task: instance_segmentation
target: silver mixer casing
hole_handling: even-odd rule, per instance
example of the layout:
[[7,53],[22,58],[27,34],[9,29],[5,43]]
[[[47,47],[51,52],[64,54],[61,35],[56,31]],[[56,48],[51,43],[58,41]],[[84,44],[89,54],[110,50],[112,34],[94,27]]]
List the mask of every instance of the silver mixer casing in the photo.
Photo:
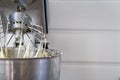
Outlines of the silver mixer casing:
[[[4,0],[0,0],[0,16],[2,17],[0,17],[3,28],[3,32],[6,33],[7,25],[8,27],[8,34],[11,34],[11,32],[15,34],[15,35],[19,37],[18,34],[19,36],[21,31],[19,30],[23,29],[23,34],[24,34],[29,31],[28,28],[30,26],[36,28],[36,29],[41,31],[45,33],[46,33],[47,29],[46,28],[47,23],[46,20],[45,6],[44,2],[45,4],[45,0]],[[19,11],[17,10],[18,6],[24,6],[26,10],[24,11]],[[35,44],[38,43],[40,42],[36,39],[34,40]],[[38,27],[39,25],[43,27],[42,28]],[[22,3],[20,4],[18,4],[19,1]],[[11,46],[14,44],[8,44]],[[18,39],[17,43],[19,41]],[[9,35],[8,36],[9,38]]]
[[[0,58],[0,80],[60,80],[60,70],[61,56],[62,52],[55,50],[50,49],[46,49],[44,48],[47,52],[45,53],[48,53],[47,57],[38,57],[40,56],[35,57],[34,54],[30,56],[34,56],[32,57],[30,57],[24,58],[23,55],[25,51],[24,49],[21,49],[20,54],[18,57],[13,57],[16,56],[18,53],[19,47],[14,46],[14,43],[10,42],[10,45],[6,45],[8,46],[6,47],[11,46],[13,47],[8,48],[8,54],[9,58]],[[29,36],[33,36],[31,37],[32,39],[34,44],[29,48],[31,50],[29,51],[33,53],[36,52],[37,51],[34,45],[35,44],[36,45],[38,40],[34,40],[36,39],[35,36],[40,36],[29,33],[28,27],[32,27],[37,29],[36,30],[46,33],[46,25],[47,25],[46,21],[45,4],[44,4],[46,0],[0,0],[0,17],[1,25],[3,29],[3,33],[5,34],[6,41],[5,39],[1,40],[2,44],[5,41],[9,42],[10,37],[14,32],[16,39],[17,40],[11,39],[12,40],[20,43],[20,40],[21,35],[20,33],[22,28],[23,30],[23,34],[24,34],[28,33]],[[26,8],[26,10],[25,11],[21,11],[17,10],[18,5],[19,6],[22,6]],[[24,39],[26,43],[29,43],[30,40],[26,39]],[[26,35],[25,35],[21,37],[26,37]],[[38,37],[39,39],[42,37]],[[16,51],[17,49],[17,53],[15,53]],[[8,30],[8,32],[5,31]],[[42,29],[41,27],[42,25]],[[40,35],[42,35],[41,33]],[[5,47],[4,49],[6,49]],[[45,39],[46,41],[46,38]],[[21,56],[22,55],[22,58]]]

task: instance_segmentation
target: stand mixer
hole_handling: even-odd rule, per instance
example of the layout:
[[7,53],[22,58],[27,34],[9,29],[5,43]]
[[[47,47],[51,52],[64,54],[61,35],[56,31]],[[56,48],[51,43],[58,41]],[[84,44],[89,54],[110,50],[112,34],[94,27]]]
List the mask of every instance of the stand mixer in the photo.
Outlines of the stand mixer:
[[45,25],[46,25],[45,21],[44,2],[46,1],[42,0],[1,0],[1,16],[0,35],[0,80],[59,80],[60,72],[60,66],[61,56],[61,52],[59,51],[48,49],[48,43],[45,32]]

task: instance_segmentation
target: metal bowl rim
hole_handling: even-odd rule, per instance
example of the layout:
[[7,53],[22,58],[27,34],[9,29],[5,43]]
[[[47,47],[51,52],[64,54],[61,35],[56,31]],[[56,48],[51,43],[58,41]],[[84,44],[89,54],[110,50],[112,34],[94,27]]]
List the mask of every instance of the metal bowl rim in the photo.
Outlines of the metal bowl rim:
[[38,60],[38,59],[42,60],[46,59],[50,59],[58,57],[62,57],[60,56],[64,53],[62,52],[57,50],[51,49],[48,50],[52,51],[56,51],[56,55],[54,56],[48,57],[44,57],[38,58],[40,57],[34,58],[12,58],[8,59],[4,58],[0,58],[0,62],[2,60],[7,60],[5,61],[10,60],[8,61],[20,60],[20,61],[23,60]]

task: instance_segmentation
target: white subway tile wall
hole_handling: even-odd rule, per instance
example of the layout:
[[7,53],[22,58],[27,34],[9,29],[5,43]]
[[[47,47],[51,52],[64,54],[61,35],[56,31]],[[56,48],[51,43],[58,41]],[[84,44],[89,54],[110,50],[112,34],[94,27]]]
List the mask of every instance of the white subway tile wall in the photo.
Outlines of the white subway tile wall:
[[48,19],[49,25],[48,23],[49,31],[48,38],[50,42],[50,43],[49,47],[54,48],[59,50],[65,53],[62,56],[61,76],[61,80],[120,80],[120,1],[118,0],[49,0],[49,5],[48,3],[49,10]]

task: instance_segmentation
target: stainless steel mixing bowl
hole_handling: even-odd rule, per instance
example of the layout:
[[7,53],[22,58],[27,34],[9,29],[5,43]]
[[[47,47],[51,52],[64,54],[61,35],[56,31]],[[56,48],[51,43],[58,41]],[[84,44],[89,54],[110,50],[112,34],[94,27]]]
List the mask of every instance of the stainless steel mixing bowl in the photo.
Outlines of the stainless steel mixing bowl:
[[59,80],[60,74],[60,66],[61,56],[61,52],[53,50],[50,51],[50,52],[52,56],[51,57],[41,58],[33,58],[21,59],[23,58],[19,59],[21,58],[17,59],[16,57],[16,59],[12,58],[14,59],[0,59],[0,80]]

